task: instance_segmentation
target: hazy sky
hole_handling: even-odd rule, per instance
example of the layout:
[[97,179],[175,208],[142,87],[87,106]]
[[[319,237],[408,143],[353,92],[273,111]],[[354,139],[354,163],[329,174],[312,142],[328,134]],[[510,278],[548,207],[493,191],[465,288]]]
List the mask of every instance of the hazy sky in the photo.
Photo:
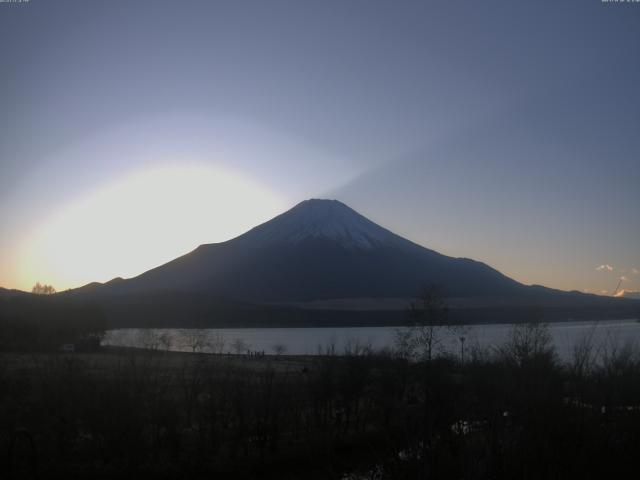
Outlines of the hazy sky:
[[343,200],[372,219],[424,245],[447,254],[481,260],[522,282],[609,294],[624,275],[623,289],[640,288],[640,3],[603,3],[599,0],[566,1],[295,1],[31,0],[23,4],[0,3],[0,286],[28,289],[38,280],[62,289],[116,276],[133,276],[204,243],[225,240],[306,198],[329,195]]

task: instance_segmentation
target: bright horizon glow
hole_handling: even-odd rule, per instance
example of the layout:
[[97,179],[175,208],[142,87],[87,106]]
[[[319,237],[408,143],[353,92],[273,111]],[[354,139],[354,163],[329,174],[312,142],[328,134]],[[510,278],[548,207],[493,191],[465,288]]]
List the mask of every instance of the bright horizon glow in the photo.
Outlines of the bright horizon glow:
[[33,232],[18,255],[16,288],[28,290],[37,282],[51,284],[59,291],[80,286],[93,281],[103,282],[119,276],[126,278],[135,276],[193,250],[200,244],[224,241],[234,237],[280,213],[286,206],[286,202],[276,194],[254,181],[225,169],[195,164],[187,166],[168,166],[135,173],[118,180],[68,204]]

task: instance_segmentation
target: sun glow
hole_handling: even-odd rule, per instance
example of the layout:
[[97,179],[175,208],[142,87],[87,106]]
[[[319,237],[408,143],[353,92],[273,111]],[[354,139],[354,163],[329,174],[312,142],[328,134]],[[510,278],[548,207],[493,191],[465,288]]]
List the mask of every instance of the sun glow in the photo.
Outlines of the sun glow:
[[24,289],[38,280],[53,284],[58,290],[75,287],[94,281],[106,281],[117,276],[128,277],[134,276],[183,254],[202,244],[227,240],[281,212],[285,205],[284,200],[254,181],[222,169],[198,165],[184,167],[167,167],[136,173],[101,189],[64,207],[35,231],[22,250],[20,258],[20,284]]

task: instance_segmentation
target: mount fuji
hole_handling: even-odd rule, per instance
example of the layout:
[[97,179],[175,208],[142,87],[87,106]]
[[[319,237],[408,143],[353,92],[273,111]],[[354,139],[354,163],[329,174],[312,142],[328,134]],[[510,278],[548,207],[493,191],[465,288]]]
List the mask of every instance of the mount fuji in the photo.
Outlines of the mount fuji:
[[526,286],[504,275],[487,265],[470,259],[449,257],[409,241],[374,223],[339,201],[314,199],[304,201],[282,214],[227,242],[201,245],[191,252],[131,279],[118,278],[104,284],[95,282],[60,295],[96,302],[104,308],[114,326],[271,326],[386,325],[402,322],[408,302],[426,287],[436,286],[446,299],[452,315],[465,322],[512,321],[542,314],[548,319],[587,318],[626,318],[638,308],[636,301],[554,290],[539,286]]
[[257,302],[283,302],[365,297],[414,297],[424,286],[437,285],[446,296],[495,296],[512,295],[522,291],[524,286],[482,263],[468,259],[448,257],[411,242],[374,223],[339,201],[311,199],[300,203],[288,211],[234,239],[221,243],[201,245],[192,252],[134,278],[106,284],[93,292],[125,294],[159,292],[197,292],[234,300]]

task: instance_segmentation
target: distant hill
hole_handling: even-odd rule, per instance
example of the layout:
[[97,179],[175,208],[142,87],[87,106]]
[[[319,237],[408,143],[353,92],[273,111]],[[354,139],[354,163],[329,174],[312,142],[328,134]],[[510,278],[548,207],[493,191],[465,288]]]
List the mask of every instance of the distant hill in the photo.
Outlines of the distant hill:
[[92,282],[81,287],[72,290],[75,294],[84,293],[89,293],[97,291],[101,287],[108,285],[113,285],[118,283],[124,280],[122,277],[117,277],[105,283],[97,282]]
[[20,291],[22,290],[11,289],[7,289],[0,287],[0,299],[5,298],[22,297],[27,296],[31,296],[32,294],[28,292]]
[[633,299],[640,300],[640,291],[636,291],[626,290],[623,289],[615,295],[615,297],[620,298]]

